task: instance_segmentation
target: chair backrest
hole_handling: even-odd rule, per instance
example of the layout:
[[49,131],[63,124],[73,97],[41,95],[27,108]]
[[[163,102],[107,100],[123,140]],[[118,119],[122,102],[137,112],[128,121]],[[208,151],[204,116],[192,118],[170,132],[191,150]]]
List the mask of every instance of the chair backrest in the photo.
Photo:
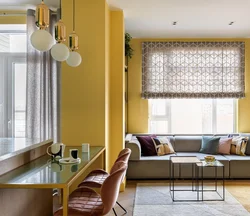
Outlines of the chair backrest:
[[123,162],[128,163],[129,158],[131,154],[131,149],[127,148],[123,149],[119,154],[118,157],[115,162],[121,161],[125,161]]
[[114,206],[117,200],[119,194],[120,184],[123,177],[126,171],[127,167],[128,166],[124,163],[120,168],[106,178],[101,188],[101,196],[104,207],[103,212],[104,215],[108,213]]
[[110,175],[111,174],[115,172],[120,169],[123,165],[127,165],[127,163],[123,161],[118,161],[114,163],[110,171]]

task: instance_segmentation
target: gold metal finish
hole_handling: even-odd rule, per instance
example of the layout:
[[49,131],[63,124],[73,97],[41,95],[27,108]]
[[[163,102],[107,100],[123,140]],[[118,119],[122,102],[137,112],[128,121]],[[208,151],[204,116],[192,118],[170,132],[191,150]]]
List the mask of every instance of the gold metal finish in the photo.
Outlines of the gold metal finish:
[[[63,193],[63,216],[68,216],[68,198],[71,185],[76,184],[89,169],[89,167],[103,155],[105,155],[105,147],[91,146],[89,154],[90,158],[86,160],[86,156],[85,153],[82,153],[82,162],[78,165],[79,167],[77,172],[72,172],[69,165],[63,165],[64,170],[60,173],[53,172],[57,175],[56,182],[52,176],[48,178],[42,178],[35,174],[39,171],[43,173],[51,172],[51,168],[49,168],[48,160],[49,156],[44,156],[14,170],[1,176],[0,179],[0,189],[4,188],[19,189],[50,189],[57,188],[62,189]],[[81,152],[81,146],[69,146],[65,148],[68,153],[70,148],[78,149],[78,152]],[[32,180],[28,183],[21,181],[19,177]],[[101,167],[102,169],[105,167]],[[26,175],[25,177],[22,175]]]
[[73,51],[78,50],[79,46],[78,40],[78,36],[73,30],[73,34],[72,32],[69,36],[69,47],[71,51]]
[[36,16],[35,18],[36,22],[35,20],[36,26],[40,29],[45,29],[50,26],[49,25],[50,21],[49,10],[48,6],[43,3],[45,2],[42,2],[37,6],[36,11]]
[[55,38],[58,43],[60,43],[66,41],[66,27],[62,20],[60,20],[56,23],[55,28]]

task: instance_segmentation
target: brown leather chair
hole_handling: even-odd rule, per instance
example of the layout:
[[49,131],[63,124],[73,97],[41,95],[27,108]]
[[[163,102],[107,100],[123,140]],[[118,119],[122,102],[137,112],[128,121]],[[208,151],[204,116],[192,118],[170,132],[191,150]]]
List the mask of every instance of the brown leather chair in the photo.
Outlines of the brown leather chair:
[[[119,194],[120,184],[126,172],[127,166],[128,165],[124,164],[120,168],[107,177],[103,184],[101,188],[101,194],[96,193],[93,189],[86,187],[81,187],[77,189],[71,194],[69,198],[68,211],[68,216],[97,216],[106,215],[114,206],[117,200]],[[63,210],[61,206],[54,214],[54,216],[63,216]],[[114,210],[114,214],[117,215],[115,211]]]
[[[129,158],[131,154],[131,150],[129,148],[125,148],[119,153],[118,157],[115,162],[110,171],[110,174],[103,170],[102,169],[94,170],[88,174],[88,176],[77,186],[80,187],[84,186],[87,187],[96,188],[100,188],[107,177],[110,175],[122,166],[124,162],[127,166]],[[123,209],[125,213],[127,213],[126,209],[117,201],[115,202]],[[115,212],[114,208],[113,211]],[[125,175],[124,176],[125,178]]]

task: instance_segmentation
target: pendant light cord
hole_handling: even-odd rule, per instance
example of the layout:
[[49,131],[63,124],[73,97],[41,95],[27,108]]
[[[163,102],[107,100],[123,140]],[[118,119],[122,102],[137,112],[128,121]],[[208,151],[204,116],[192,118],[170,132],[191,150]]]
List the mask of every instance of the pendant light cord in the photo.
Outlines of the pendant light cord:
[[62,19],[62,0],[60,0],[60,19]]
[[73,0],[73,30],[75,33],[75,0]]

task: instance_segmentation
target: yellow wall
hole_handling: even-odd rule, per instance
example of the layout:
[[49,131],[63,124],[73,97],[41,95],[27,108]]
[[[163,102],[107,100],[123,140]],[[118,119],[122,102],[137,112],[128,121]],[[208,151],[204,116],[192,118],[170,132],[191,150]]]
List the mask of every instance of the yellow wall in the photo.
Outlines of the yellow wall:
[[[0,16],[0,24],[26,24],[26,16]],[[10,13],[8,14],[22,13],[26,13],[23,11],[1,11],[0,9],[0,14],[6,13],[6,14]]]
[[[107,111],[108,107],[105,100],[107,96],[108,92],[106,75],[108,74],[109,66],[108,39],[109,41],[108,30],[109,26],[107,20],[109,11],[104,0],[85,0],[85,1],[76,1],[76,32],[79,37],[79,52],[82,57],[82,64],[76,68],[69,67],[65,62],[62,65],[62,141],[67,145],[79,145],[84,142],[90,143],[90,145],[101,146],[105,146],[108,139],[106,125]],[[62,7],[63,20],[67,27],[67,35],[72,31],[72,1],[63,0]]]
[[250,89],[250,39],[248,39],[246,40],[245,49],[245,58],[246,62],[245,69],[245,88],[246,96],[244,99],[240,99],[238,103],[238,131],[241,132],[250,132]]
[[141,58],[141,43],[145,41],[230,41],[230,40],[244,41],[246,46],[246,52],[245,50],[246,58],[245,72],[246,90],[246,98],[238,100],[238,122],[237,126],[239,132],[250,132],[250,70],[250,39],[232,39],[160,39],[133,39],[131,45],[134,50],[134,55],[129,62],[128,83],[128,133],[148,133],[148,100],[141,99],[141,80],[142,76],[141,71]]
[[110,39],[111,23],[110,25],[111,19],[111,13],[107,4],[106,2],[105,7],[106,14],[105,23],[106,26],[105,31],[105,35],[106,39],[105,41],[106,51],[105,58],[106,64],[105,62],[106,67],[105,72],[105,84],[106,82],[105,89],[106,92],[105,97],[105,112],[106,118],[105,116],[106,121],[105,122],[105,129],[106,141],[105,139],[106,147],[106,170],[109,170],[111,165],[110,164],[110,151],[112,148],[112,146],[110,144],[110,135],[109,137],[110,129],[110,102],[111,104],[110,99],[110,48],[111,42],[110,44]]
[[111,11],[111,30],[110,39],[111,43],[110,52],[110,99],[111,103],[110,106],[111,110],[110,111],[111,115],[110,122],[110,164],[113,164],[117,157],[119,152],[124,148],[124,144],[125,128],[124,126],[125,102],[124,98],[125,94],[125,85],[124,78],[125,80],[124,63],[124,22],[123,11]]
[[[84,1],[77,1],[76,10],[76,32],[79,37],[79,51],[83,60],[81,65],[76,68],[72,68],[63,62],[62,67],[62,142],[68,145],[79,145],[84,142],[88,142],[91,145],[102,146],[106,146],[106,170],[110,169],[117,156],[124,145],[124,19],[122,11],[110,11],[108,6],[105,0],[86,0]],[[68,34],[70,33],[72,24],[72,2],[64,0],[62,6],[63,21],[67,27]]]

